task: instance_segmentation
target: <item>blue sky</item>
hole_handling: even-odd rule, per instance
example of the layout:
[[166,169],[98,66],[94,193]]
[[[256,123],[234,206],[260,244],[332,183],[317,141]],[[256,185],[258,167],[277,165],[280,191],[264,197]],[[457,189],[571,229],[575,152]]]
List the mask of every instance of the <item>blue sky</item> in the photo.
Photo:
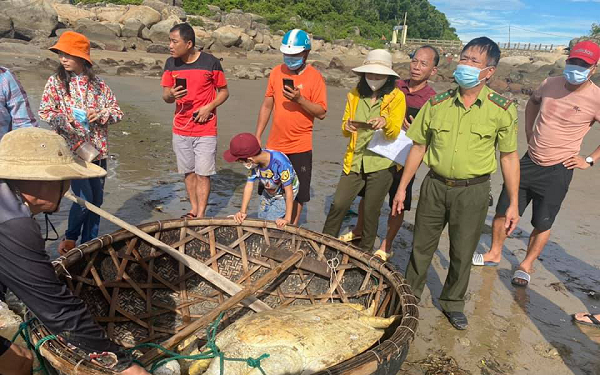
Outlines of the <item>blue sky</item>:
[[509,24],[510,24],[511,42],[541,43],[548,44],[561,44],[566,45],[572,38],[581,36],[589,33],[592,23],[600,23],[600,0],[480,0],[476,1],[462,0],[429,0],[432,4],[445,13],[451,24],[456,29],[461,40],[466,41],[479,36],[487,36],[500,43],[508,42]]

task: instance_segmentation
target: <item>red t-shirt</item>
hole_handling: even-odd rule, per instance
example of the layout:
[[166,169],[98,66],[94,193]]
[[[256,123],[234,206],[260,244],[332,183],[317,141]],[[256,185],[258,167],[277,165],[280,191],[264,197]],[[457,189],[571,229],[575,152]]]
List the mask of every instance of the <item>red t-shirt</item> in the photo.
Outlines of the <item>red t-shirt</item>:
[[280,151],[286,154],[302,153],[312,150],[312,133],[314,117],[303,109],[299,104],[286,99],[283,95],[283,78],[294,80],[294,86],[300,89],[301,95],[306,99],[321,106],[327,111],[326,87],[324,79],[317,69],[309,65],[299,74],[294,74],[282,63],[273,69],[270,75],[265,96],[274,98],[273,122],[266,145],[268,149]]
[[205,136],[217,136],[217,123],[216,108],[213,112],[214,116],[204,123],[197,123],[192,120],[193,113],[203,106],[213,101],[216,97],[216,89],[228,85],[219,59],[208,53],[201,52],[197,60],[191,63],[184,63],[178,58],[169,57],[166,62],[161,82],[162,87],[174,87],[177,78],[185,78],[188,94],[181,99],[176,101],[176,106],[173,130],[175,134],[194,137]]

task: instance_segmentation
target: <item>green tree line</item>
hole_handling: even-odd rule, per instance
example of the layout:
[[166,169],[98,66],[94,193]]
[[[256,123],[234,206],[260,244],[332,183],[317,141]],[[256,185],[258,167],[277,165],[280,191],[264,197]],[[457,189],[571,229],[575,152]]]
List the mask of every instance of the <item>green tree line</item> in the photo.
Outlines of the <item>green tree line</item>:
[[[388,40],[391,38],[393,25],[403,24],[404,15],[407,11],[408,38],[444,39],[457,40],[456,30],[450,26],[449,22],[444,14],[438,10],[426,0],[289,0],[285,1],[277,0],[183,0],[185,12],[196,14],[208,14],[207,5],[216,5],[226,12],[234,8],[261,15],[266,19],[272,30],[286,30],[297,27],[302,28],[326,40],[331,40],[348,38],[379,41],[382,35]],[[360,29],[361,38],[356,38],[354,32],[356,27]]]

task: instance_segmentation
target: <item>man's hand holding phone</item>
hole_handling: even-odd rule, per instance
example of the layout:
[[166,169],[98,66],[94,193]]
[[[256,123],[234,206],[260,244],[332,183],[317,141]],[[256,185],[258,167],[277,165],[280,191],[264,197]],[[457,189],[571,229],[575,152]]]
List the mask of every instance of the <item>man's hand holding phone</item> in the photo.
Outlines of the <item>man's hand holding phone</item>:
[[209,116],[213,115],[211,106],[210,105],[206,105],[201,107],[193,113],[193,118],[195,122],[199,123],[203,123],[207,121],[212,117]]
[[170,91],[171,96],[178,100],[182,98],[187,95],[187,89],[186,89],[181,86],[175,86],[171,88]]
[[302,97],[301,94],[300,89],[296,88],[292,86],[284,85],[283,88],[283,94],[285,98],[289,100],[294,102],[298,102]]

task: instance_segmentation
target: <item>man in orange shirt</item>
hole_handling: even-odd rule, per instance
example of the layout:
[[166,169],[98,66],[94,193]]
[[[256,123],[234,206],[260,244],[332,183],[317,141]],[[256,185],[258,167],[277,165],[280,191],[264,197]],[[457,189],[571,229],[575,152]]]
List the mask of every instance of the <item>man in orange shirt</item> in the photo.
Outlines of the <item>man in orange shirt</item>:
[[[519,210],[521,216],[529,203],[533,201],[532,219],[531,223],[534,228],[530,236],[526,257],[512,276],[512,284],[526,287],[529,283],[534,261],[539,257],[549,238],[552,225],[568,190],[575,168],[586,169],[593,166],[600,158],[600,146],[587,157],[579,155],[582,141],[595,122],[600,120],[600,89],[590,79],[596,71],[600,57],[600,46],[590,41],[584,41],[575,45],[571,50],[562,76],[547,78],[531,96],[525,108],[525,128],[528,144],[528,151],[520,162]],[[499,199],[493,224],[492,245],[488,253],[473,255],[472,264],[478,266],[496,266],[500,260],[504,242],[507,236],[504,220],[504,215],[509,202],[504,188]]]
[[307,33],[299,29],[294,29],[287,32],[283,38],[280,50],[284,56],[284,64],[278,65],[271,71],[264,100],[259,112],[255,136],[260,140],[273,111],[272,127],[267,141],[266,148],[283,152],[290,160],[298,176],[300,184],[298,193],[294,202],[291,224],[297,225],[304,204],[310,200],[310,188],[312,165],[312,134],[314,118],[324,119],[327,111],[326,86],[323,78],[319,71],[306,62],[311,48],[311,42]]

